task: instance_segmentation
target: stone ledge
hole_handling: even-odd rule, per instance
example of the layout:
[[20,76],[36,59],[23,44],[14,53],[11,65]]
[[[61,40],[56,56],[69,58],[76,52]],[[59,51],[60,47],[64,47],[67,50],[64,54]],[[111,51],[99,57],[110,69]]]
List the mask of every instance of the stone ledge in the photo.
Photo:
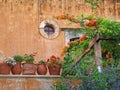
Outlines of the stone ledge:
[[0,75],[0,90],[52,90],[52,87],[54,87],[54,80],[57,80],[55,79],[60,78],[60,75]]
[[0,75],[0,78],[60,78],[62,76],[58,75]]

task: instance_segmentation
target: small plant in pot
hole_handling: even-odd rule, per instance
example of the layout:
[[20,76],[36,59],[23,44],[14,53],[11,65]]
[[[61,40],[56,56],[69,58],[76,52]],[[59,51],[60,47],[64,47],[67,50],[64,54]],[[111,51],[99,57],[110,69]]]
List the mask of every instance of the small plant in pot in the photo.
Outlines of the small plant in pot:
[[38,66],[37,67],[37,71],[38,75],[45,75],[47,73],[47,69],[45,60],[40,60]]
[[53,55],[51,56],[50,57],[47,61],[47,65],[49,70],[50,75],[60,75],[61,67],[61,62],[60,58]]
[[11,58],[6,58],[3,63],[0,63],[0,74],[6,75],[10,74],[11,67],[15,65],[16,63],[14,59],[14,58],[9,57]]
[[21,74],[26,75],[35,75],[36,73],[37,67],[38,66],[33,63],[35,59],[34,56],[37,54],[35,53],[31,54],[25,54],[23,57],[23,61],[24,59],[25,63],[23,63],[23,73]]
[[12,66],[11,70],[13,75],[14,73],[15,75],[18,74],[18,75],[21,74],[22,70],[21,63],[23,61],[23,57],[19,55],[17,55],[13,56],[13,57],[16,62],[16,64]]

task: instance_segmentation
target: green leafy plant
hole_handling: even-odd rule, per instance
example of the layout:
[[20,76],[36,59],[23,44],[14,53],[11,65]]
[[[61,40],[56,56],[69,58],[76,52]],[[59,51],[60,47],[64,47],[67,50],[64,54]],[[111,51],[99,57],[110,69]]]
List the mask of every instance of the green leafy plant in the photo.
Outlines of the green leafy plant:
[[33,63],[35,59],[34,56],[37,54],[35,53],[31,54],[26,54],[23,56],[23,60],[28,63]]
[[101,18],[100,17],[96,18],[93,14],[88,15],[90,16],[85,16],[83,15],[81,20],[79,20],[80,22],[80,26],[81,24],[82,28],[81,32],[86,34],[91,38],[95,37],[98,33],[99,34],[103,36],[108,36],[114,38],[112,37],[117,38],[119,38],[120,28],[120,23],[114,20],[107,19]]
[[[73,55],[74,57],[75,53],[74,54],[74,55],[70,53],[74,53],[71,51],[70,50],[72,49],[69,49],[69,52],[66,53],[65,59],[64,59],[66,63],[63,63],[63,73],[61,78],[63,83],[57,83],[56,86],[52,87],[55,88],[52,90],[60,90],[61,87],[64,90],[71,90],[69,89],[76,90],[105,90],[105,89],[112,90],[110,89],[115,90],[113,89],[118,90],[119,90],[120,81],[119,68],[118,68],[113,64],[109,65],[111,66],[107,65],[107,62],[103,62],[106,63],[105,68],[104,67],[102,73],[99,73],[97,68],[96,67],[94,58],[94,54],[93,49],[84,56],[79,63],[77,63],[73,68],[73,63],[75,62],[74,58],[72,61],[71,59]],[[82,81],[82,83],[75,85],[70,82],[74,80],[75,79],[79,79],[77,80],[81,79]],[[76,48],[76,51],[73,51],[76,52],[77,52],[77,48],[78,50],[80,48],[76,46],[73,47],[77,47]],[[69,53],[70,55],[66,54]],[[72,78],[71,76],[72,74]]]
[[10,66],[14,66],[16,63],[15,59],[12,57],[8,58],[7,57],[4,61],[4,63],[6,63]]
[[22,62],[23,61],[23,57],[19,55],[15,55],[14,57],[13,55],[14,60],[18,62]]
[[50,57],[47,61],[47,63],[48,67],[52,65],[53,67],[54,65],[54,69],[56,69],[56,65],[61,65],[62,62],[61,62],[60,58],[53,55],[51,56]]
[[46,64],[45,60],[41,60],[40,59],[39,64]]
[[100,18],[96,19],[98,20],[98,24],[97,29],[99,34],[100,33],[102,35],[113,37],[114,35],[114,37],[117,36],[118,38],[120,31],[120,23],[116,21],[107,19]]
[[[76,23],[79,23],[81,27],[83,28],[77,31],[79,31],[78,33],[88,34],[87,35],[87,39],[83,41],[83,43],[78,42],[72,43],[69,46],[66,51],[65,58],[64,56],[64,61],[62,65],[62,75],[61,80],[62,78],[63,83],[59,83],[56,85],[55,85],[53,90],[61,90],[119,90],[120,88],[120,77],[119,73],[120,67],[120,54],[119,56],[120,50],[120,23],[116,21],[108,19],[97,17],[97,10],[99,3],[100,0],[85,0],[85,2],[89,3],[94,13],[95,14],[91,14],[88,16],[86,16],[83,14],[80,15],[75,18],[69,16],[69,18],[65,18]],[[102,73],[98,72],[98,67],[97,69],[96,65],[93,46],[89,51],[81,58],[79,62],[76,61],[76,57],[84,50],[85,50],[89,43],[91,39],[95,38],[98,34],[104,38],[101,40],[102,56],[102,64],[103,68],[102,69]],[[82,83],[76,85],[72,85],[71,82],[74,79],[81,79],[82,81]],[[69,82],[68,80],[69,77]]]
[[[60,90],[60,88],[63,88],[63,90],[70,90],[73,86],[73,90],[78,90],[76,89],[85,90],[99,90],[111,89],[113,90],[117,88],[120,89],[119,87],[120,83],[119,73],[120,63],[120,54],[119,56],[120,50],[120,25],[118,22],[111,20],[100,18],[95,18],[91,16],[90,19],[94,19],[97,20],[97,24],[96,25],[92,27],[86,26],[83,15],[82,16],[83,24],[82,22],[83,27],[81,30],[82,33],[87,34],[87,38],[81,43],[80,41],[69,44],[69,46],[66,51],[65,58],[64,56],[64,61],[62,65],[62,80],[64,81],[64,85],[60,83],[57,83],[59,84],[55,86],[54,90]],[[103,65],[102,71],[103,69],[102,73],[98,72],[98,70],[95,63],[94,53],[94,49],[92,47],[90,51],[81,58],[80,62],[76,62],[76,57],[83,51],[87,48],[90,41],[93,38],[98,34],[107,38],[109,39],[105,40],[101,40],[102,54],[102,67]],[[81,79],[83,82],[80,84],[79,84],[76,86],[69,84],[68,84],[65,82],[69,79],[67,78],[68,76],[70,80],[77,79]],[[88,17],[87,19],[89,20]]]
[[108,62],[104,64],[108,64],[105,66],[110,65],[108,66],[113,66],[114,64],[114,67],[119,67],[120,61],[120,54],[119,56],[120,52],[119,48],[120,50],[119,40],[105,40],[101,42],[102,49],[103,63],[106,62]]
[[85,2],[90,4],[92,9],[93,9],[93,10],[97,8],[99,3],[99,0],[85,0]]

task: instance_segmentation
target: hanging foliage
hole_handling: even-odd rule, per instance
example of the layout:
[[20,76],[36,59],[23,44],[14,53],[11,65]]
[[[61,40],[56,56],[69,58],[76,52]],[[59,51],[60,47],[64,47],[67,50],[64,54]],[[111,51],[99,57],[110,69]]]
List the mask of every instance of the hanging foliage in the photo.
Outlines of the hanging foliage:
[[[96,17],[96,10],[98,6],[99,0],[85,0],[85,2],[89,3],[94,12],[95,13],[88,16],[83,15],[85,14],[80,14],[80,15],[74,18],[70,15],[66,14],[59,16],[56,17],[56,19],[66,19],[70,21],[75,23],[79,23],[82,28],[81,30],[78,30],[78,33],[82,33],[87,35],[87,37],[82,41],[81,42],[82,38],[78,40],[72,41],[65,50],[66,52],[62,66],[63,70],[62,71],[62,76],[61,81],[65,82],[63,83],[58,83],[54,86],[57,87],[52,90],[61,90],[100,90],[113,89],[111,90],[117,89],[115,90],[120,89],[119,87],[120,77],[119,73],[120,73],[118,69],[120,68],[120,23],[116,21],[102,18],[98,17]],[[95,62],[94,53],[94,49],[92,48],[79,60],[76,61],[76,59],[80,53],[81,54],[88,46],[90,41],[97,36],[98,35],[102,36],[99,39],[101,40],[102,54],[102,73],[99,73],[96,67]],[[76,85],[72,83],[75,80],[79,80],[83,82],[81,82],[76,84]]]

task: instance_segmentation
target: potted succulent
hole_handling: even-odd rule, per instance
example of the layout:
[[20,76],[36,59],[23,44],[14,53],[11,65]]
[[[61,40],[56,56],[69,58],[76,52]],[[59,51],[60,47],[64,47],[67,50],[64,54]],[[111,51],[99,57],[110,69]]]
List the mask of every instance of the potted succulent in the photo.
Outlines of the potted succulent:
[[25,54],[23,57],[23,61],[24,59],[25,63],[23,63],[23,70],[22,74],[25,75],[35,75],[36,74],[37,66],[33,63],[35,59],[34,56],[37,54],[35,53],[33,54]]
[[47,73],[47,69],[45,60],[40,60],[38,66],[37,67],[37,71],[38,75],[45,75]]
[[13,57],[16,62],[16,64],[12,66],[11,70],[12,74],[21,74],[22,70],[21,63],[23,61],[23,57],[19,55],[17,55],[13,56]]
[[14,59],[14,58],[9,57],[11,58],[6,58],[3,63],[0,63],[0,74],[6,75],[10,74],[11,66],[15,65],[16,63]]
[[53,55],[47,60],[47,65],[49,70],[49,74],[52,75],[60,75],[61,67],[61,62],[60,58]]

